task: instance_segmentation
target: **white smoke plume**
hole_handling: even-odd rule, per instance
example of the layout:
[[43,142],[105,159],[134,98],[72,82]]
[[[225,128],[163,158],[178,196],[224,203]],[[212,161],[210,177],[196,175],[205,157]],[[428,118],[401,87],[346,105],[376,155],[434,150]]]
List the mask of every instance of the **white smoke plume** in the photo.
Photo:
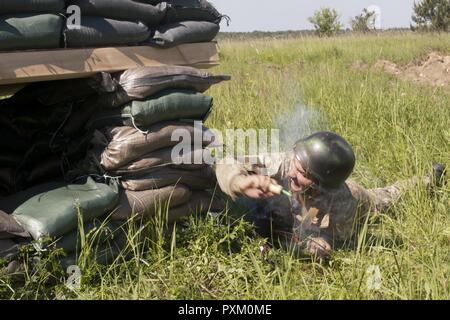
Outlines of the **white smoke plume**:
[[281,150],[286,151],[292,149],[296,141],[315,132],[327,130],[327,125],[323,113],[322,108],[318,107],[311,107],[301,104],[297,104],[295,107],[293,112],[287,112],[276,118],[274,122],[276,126],[280,131],[280,144]]

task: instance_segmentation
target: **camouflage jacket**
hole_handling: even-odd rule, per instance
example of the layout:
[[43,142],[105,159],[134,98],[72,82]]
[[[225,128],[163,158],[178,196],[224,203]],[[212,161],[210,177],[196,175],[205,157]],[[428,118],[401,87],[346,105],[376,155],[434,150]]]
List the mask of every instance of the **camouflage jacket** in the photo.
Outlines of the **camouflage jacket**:
[[[271,220],[272,233],[280,235],[289,235],[292,239],[302,242],[311,237],[321,237],[325,239],[332,245],[338,242],[340,243],[350,238],[355,228],[371,207],[374,201],[373,196],[370,192],[349,179],[341,188],[333,190],[320,189],[301,194],[297,194],[291,199],[283,195],[263,200],[258,200],[261,210],[258,214]],[[221,190],[236,200],[240,195],[236,192],[237,188],[233,184],[235,176],[242,175],[260,174],[269,176],[278,181],[284,188],[289,189],[288,173],[294,157],[293,153],[262,155],[254,157],[246,157],[240,161],[227,158],[216,165],[216,174]]]

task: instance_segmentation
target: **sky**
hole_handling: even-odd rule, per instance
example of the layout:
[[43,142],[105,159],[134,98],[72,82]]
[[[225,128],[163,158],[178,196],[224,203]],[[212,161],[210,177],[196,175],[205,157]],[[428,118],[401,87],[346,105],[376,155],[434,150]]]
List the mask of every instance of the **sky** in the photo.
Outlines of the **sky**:
[[371,5],[375,5],[379,7],[381,12],[381,26],[383,29],[390,28],[406,28],[410,26],[412,11],[414,0],[210,0],[222,14],[230,15],[231,21],[229,28],[223,21],[222,32],[230,32],[271,31],[299,30],[313,29],[313,27],[308,21],[308,17],[312,16],[314,12],[322,7],[328,7],[335,8],[340,15],[340,20],[345,27],[349,27],[349,22],[351,18],[359,14],[365,8]]

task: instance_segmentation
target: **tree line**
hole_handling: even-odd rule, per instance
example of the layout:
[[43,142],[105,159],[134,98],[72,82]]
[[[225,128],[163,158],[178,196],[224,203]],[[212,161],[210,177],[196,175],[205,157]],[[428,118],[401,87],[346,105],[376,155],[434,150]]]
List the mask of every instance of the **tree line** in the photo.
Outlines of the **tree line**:
[[[411,30],[416,31],[427,31],[450,32],[450,0],[423,0],[414,3]],[[320,36],[331,36],[337,34],[343,29],[343,25],[340,21],[340,17],[337,11],[332,8],[322,8],[315,12],[313,16],[308,19],[314,26],[316,34]],[[376,30],[375,19],[377,18],[375,12],[364,9],[362,13],[352,18],[350,22],[352,30],[358,32],[367,33]]]

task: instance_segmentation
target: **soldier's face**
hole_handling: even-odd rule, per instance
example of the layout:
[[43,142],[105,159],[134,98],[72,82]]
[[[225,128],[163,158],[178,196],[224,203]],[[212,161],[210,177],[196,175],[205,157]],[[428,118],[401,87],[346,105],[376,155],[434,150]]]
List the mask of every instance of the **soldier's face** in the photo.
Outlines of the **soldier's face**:
[[294,160],[292,161],[290,170],[288,174],[288,175],[290,179],[290,187],[291,191],[296,192],[302,192],[310,188],[314,183],[314,181],[309,178],[307,173],[298,160],[294,158]]

